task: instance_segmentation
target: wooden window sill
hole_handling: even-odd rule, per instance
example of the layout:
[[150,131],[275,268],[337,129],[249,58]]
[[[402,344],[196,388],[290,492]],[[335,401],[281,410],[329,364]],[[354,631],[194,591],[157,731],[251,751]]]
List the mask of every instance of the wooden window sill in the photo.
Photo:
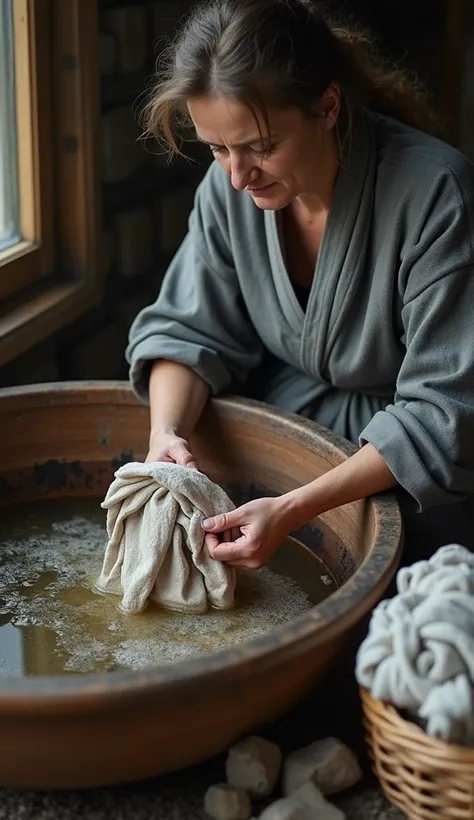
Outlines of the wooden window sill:
[[45,283],[36,283],[23,292],[15,299],[8,302],[2,311],[0,307],[0,367],[47,338],[95,306],[102,299],[103,289],[98,277],[91,277],[89,281],[81,281],[67,282],[51,277]]

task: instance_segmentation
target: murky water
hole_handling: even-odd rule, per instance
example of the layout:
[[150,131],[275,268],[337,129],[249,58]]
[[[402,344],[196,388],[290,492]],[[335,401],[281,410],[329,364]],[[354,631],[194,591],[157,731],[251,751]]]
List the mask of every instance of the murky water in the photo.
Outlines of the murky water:
[[152,606],[139,615],[124,614],[117,608],[120,598],[99,595],[92,591],[100,570],[106,544],[105,515],[98,500],[87,499],[31,505],[2,510],[0,525],[0,676],[77,674],[122,669],[135,669],[172,663],[202,653],[213,651],[257,637],[305,612],[336,589],[335,581],[323,564],[305,547],[289,540],[277,551],[270,566],[254,572],[238,572],[237,605],[232,611],[211,611],[203,615],[184,615],[166,612]]

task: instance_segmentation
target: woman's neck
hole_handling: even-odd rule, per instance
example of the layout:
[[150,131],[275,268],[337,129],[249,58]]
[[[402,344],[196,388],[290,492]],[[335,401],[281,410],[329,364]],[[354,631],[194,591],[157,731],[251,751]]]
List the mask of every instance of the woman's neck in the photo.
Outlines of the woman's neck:
[[319,220],[323,214],[327,214],[331,207],[335,185],[340,168],[339,154],[333,138],[328,139],[327,145],[320,158],[318,177],[313,186],[308,183],[308,188],[293,200],[294,209],[306,222],[311,223],[315,220]]

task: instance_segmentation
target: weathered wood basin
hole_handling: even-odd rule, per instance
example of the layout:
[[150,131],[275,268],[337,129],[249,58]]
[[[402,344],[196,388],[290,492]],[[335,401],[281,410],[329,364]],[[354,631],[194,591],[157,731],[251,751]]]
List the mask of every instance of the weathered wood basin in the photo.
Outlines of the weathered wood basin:
[[[397,567],[403,530],[395,497],[386,495],[329,512],[298,536],[321,556],[342,586],[326,601],[278,630],[242,645],[168,666],[137,672],[42,678],[0,679],[0,784],[34,787],[81,787],[143,778],[189,765],[218,753],[238,737],[284,711],[310,687],[344,645],[351,629],[382,596]],[[125,461],[144,459],[147,450],[148,410],[137,401],[126,383],[83,382],[0,389],[0,505],[5,506],[42,499],[104,495],[117,467]],[[192,442],[202,469],[214,480],[231,489],[237,502],[256,494],[284,492],[328,470],[352,452],[352,446],[306,420],[253,403],[229,398],[211,403]]]

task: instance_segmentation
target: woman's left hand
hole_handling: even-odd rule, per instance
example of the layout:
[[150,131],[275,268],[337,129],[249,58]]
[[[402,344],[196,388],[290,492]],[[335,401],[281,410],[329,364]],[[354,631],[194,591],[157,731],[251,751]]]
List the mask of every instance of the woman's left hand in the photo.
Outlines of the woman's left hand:
[[205,541],[211,557],[237,567],[257,569],[265,564],[291,531],[329,510],[392,488],[398,484],[385,461],[372,444],[367,443],[353,455],[311,482],[276,498],[264,498],[252,501],[226,514],[216,516],[202,525],[207,534]]
[[265,565],[273,553],[293,528],[288,511],[281,498],[262,498],[250,502],[228,513],[219,515],[204,522],[202,526],[206,533],[206,544],[212,558],[240,568],[257,569]]

